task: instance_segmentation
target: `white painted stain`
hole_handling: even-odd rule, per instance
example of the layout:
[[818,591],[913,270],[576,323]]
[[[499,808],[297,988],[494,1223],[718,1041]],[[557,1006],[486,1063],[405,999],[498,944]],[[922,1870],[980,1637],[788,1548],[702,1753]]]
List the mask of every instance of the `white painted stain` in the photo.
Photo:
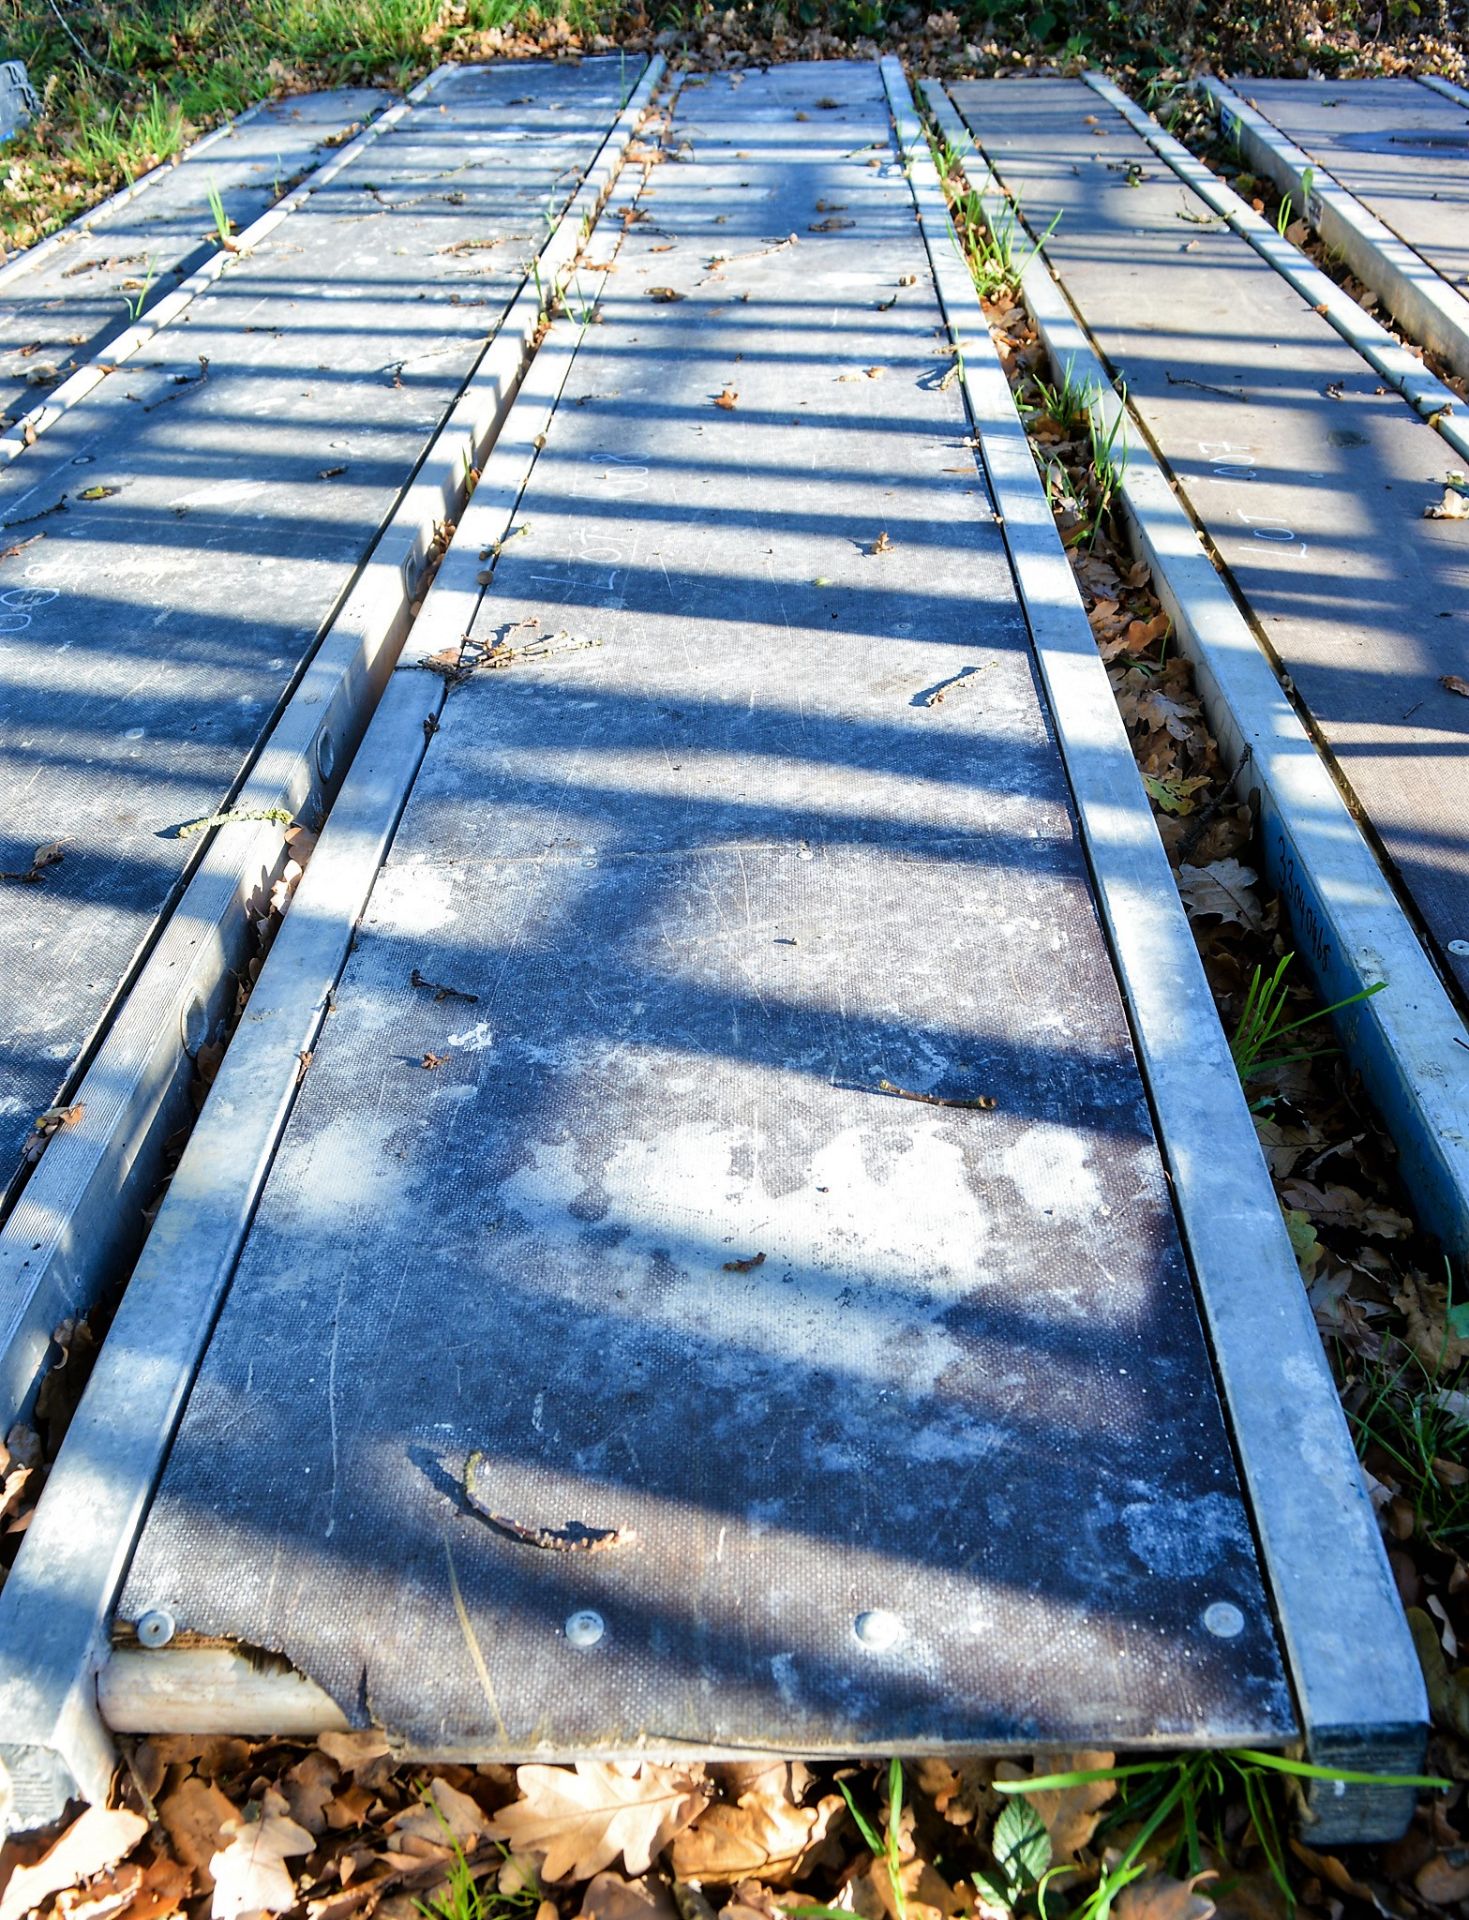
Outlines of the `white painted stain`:
[[447,1044],[470,1053],[482,1053],[490,1050],[494,1043],[494,1036],[489,1022],[481,1020],[462,1031],[447,1036]]
[[[443,869],[416,864],[386,873],[375,894],[376,920],[394,931],[410,935],[431,932],[452,924],[458,917],[453,901],[454,887],[451,874]],[[427,977],[434,977],[426,959],[419,966]]]
[[172,507],[215,507],[232,504],[256,497],[267,491],[267,482],[240,479],[215,481],[175,497],[167,503]]
[[1100,1205],[1100,1187],[1088,1163],[1089,1141],[1078,1131],[1051,1122],[1037,1122],[1025,1128],[1001,1156],[1002,1170],[1028,1205],[1057,1219],[1076,1219],[1093,1215]]
[[773,1681],[784,1705],[793,1709],[800,1706],[800,1693],[795,1664],[795,1655],[791,1651],[771,1656],[770,1664]]
[[[735,1168],[761,1166],[761,1141],[752,1129],[690,1123],[649,1139],[627,1140],[602,1167],[597,1198],[626,1233],[617,1246],[596,1252],[598,1288],[629,1281],[624,1313],[646,1316],[732,1354],[768,1351],[796,1364],[832,1368],[916,1394],[934,1391],[947,1370],[962,1361],[964,1348],[940,1320],[983,1277],[992,1223],[969,1185],[962,1150],[943,1121],[924,1117],[902,1129],[848,1128],[811,1156],[807,1177],[777,1195]],[[546,1260],[556,1261],[559,1241],[571,1273],[583,1264],[573,1249],[585,1226],[570,1208],[588,1194],[575,1142],[532,1145],[530,1162],[501,1184],[498,1198],[524,1217]],[[725,1271],[724,1262],[760,1252],[767,1259],[748,1274]],[[655,1293],[644,1284],[654,1256],[662,1273]],[[828,1188],[831,1207],[813,1208],[812,1191]]]
[[1162,1499],[1132,1503],[1122,1509],[1121,1519],[1132,1553],[1153,1573],[1165,1576],[1188,1576],[1207,1571],[1232,1550],[1250,1550],[1239,1503],[1224,1492],[1212,1492],[1190,1499]]

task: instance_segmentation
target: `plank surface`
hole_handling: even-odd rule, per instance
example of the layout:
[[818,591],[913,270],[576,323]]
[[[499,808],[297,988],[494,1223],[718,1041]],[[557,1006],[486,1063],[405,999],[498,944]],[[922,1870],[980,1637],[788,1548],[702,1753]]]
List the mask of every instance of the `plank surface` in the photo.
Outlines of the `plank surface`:
[[48,388],[129,324],[137,300],[150,304],[179,284],[217,245],[209,195],[213,187],[238,230],[272,205],[281,189],[324,159],[341,137],[391,98],[378,88],[348,88],[266,103],[222,138],[208,140],[131,199],[69,229],[53,244],[39,249],[34,264],[15,261],[0,288],[0,424],[19,416],[43,398]]
[[1457,289],[1469,291],[1469,111],[1406,77],[1335,83],[1248,79],[1237,83],[1246,98]]
[[0,928],[0,1183],[9,1178],[32,1115],[56,1099],[203,844],[180,831],[222,807],[307,659],[546,235],[546,215],[563,207],[637,77],[610,58],[573,67],[524,66],[457,75],[321,191],[136,360],[111,376],[0,477],[0,606],[0,871],[24,874],[40,844],[60,842],[64,857],[33,884],[7,884]]
[[[308,1074],[132,1566],[119,1619],[165,1606],[183,1630],[279,1649],[343,1706],[422,1754],[614,1753],[667,1744],[804,1751],[1285,1738],[1291,1707],[1145,1101],[1001,540],[935,336],[939,314],[875,68],[825,63],[687,85],[671,135],[688,159],[654,169],[473,633],[545,651],[473,678],[450,697]],[[625,1532],[597,1554],[528,1542],[569,1524]],[[892,1644],[864,1644],[856,1622],[894,1616]],[[591,1609],[604,1632],[581,1646],[567,1620]]]
[[1457,523],[1425,520],[1423,508],[1440,500],[1448,449],[1242,239],[1231,233],[1083,82],[957,83],[949,91],[976,139],[1037,230],[1061,213],[1046,253],[1110,366],[1125,378],[1129,398],[1323,737],[1450,977],[1469,988],[1469,960],[1451,950],[1469,923],[1469,704],[1440,683],[1464,670],[1463,627],[1469,615],[1469,553]]

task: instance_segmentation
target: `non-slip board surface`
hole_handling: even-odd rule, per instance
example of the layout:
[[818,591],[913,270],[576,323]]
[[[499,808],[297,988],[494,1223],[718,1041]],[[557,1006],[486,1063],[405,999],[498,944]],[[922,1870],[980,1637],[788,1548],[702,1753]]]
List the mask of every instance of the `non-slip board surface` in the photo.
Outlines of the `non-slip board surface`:
[[[875,68],[824,63],[685,86],[671,136],[691,157],[655,168],[503,552],[474,634],[550,647],[451,694],[336,998],[134,1559],[119,1617],[166,1606],[182,1629],[270,1646],[418,1753],[618,1753],[647,1742],[810,1751],[1281,1737],[1291,1708],[1156,1148],[1003,548],[939,343],[939,314]],[[595,1554],[533,1547],[467,1510],[461,1480],[476,1451],[485,1504],[522,1528],[629,1528],[638,1539]],[[878,1608],[902,1622],[896,1646],[868,1650],[853,1623]],[[596,1646],[574,1645],[564,1623],[589,1608],[606,1622]],[[994,1099],[993,1109],[899,1099],[879,1083],[947,1100]]]
[[1469,291],[1469,110],[1407,77],[1334,83],[1252,79],[1235,82],[1236,90],[1461,292]]
[[201,843],[178,829],[216,813],[252,753],[545,238],[547,214],[565,205],[639,75],[612,58],[577,66],[522,65],[455,76],[297,212],[136,360],[119,369],[0,476],[0,549],[20,548],[0,563],[0,871],[25,872],[38,845],[60,841],[65,856],[36,883],[4,886],[0,934],[0,1187],[9,1176],[32,1115],[52,1102]]
[[43,400],[50,387],[129,324],[137,301],[152,303],[178,285],[218,245],[209,196],[212,187],[238,230],[274,204],[280,189],[328,157],[332,145],[390,98],[379,89],[349,88],[268,103],[222,139],[180,162],[130,200],[71,230],[0,288],[0,421],[17,417]]
[[1424,520],[1423,509],[1441,499],[1450,450],[1292,288],[1219,220],[1083,82],[955,83],[950,96],[1037,232],[1061,213],[1046,254],[1105,358],[1126,380],[1128,396],[1317,725],[1452,976],[1469,989],[1469,963],[1448,948],[1469,929],[1469,703],[1440,684],[1444,675],[1463,674],[1469,615],[1469,546],[1458,523]]

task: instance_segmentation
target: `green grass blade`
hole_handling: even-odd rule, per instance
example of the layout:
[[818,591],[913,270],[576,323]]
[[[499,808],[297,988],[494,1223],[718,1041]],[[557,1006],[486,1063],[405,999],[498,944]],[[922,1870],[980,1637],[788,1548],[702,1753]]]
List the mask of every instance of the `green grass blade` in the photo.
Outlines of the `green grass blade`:
[[1440,1790],[1448,1791],[1454,1783],[1437,1776],[1396,1774],[1379,1774],[1323,1767],[1256,1750],[1236,1749],[1230,1751],[1229,1757],[1236,1762],[1242,1761],[1271,1770],[1297,1777],[1355,1784]]

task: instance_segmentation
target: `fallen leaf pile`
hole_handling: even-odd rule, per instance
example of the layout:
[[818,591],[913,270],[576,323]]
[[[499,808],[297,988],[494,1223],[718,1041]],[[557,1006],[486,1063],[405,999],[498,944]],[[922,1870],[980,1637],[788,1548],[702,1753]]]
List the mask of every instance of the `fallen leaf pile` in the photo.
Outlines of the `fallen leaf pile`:
[[[399,1767],[377,1734],[324,1734],[316,1744],[173,1736],[130,1743],[122,1807],[89,1810],[58,1833],[0,1851],[0,1920],[236,1920],[287,1913],[303,1920],[794,1920],[1037,1920],[1078,1914],[1126,1849],[1136,1849],[1137,1875],[1115,1900],[1118,1920],[1212,1920],[1257,1920],[1286,1910],[1266,1852],[1242,1811],[1219,1809],[1210,1836],[1191,1836],[1179,1815],[1142,1834],[1143,1806],[1112,1778],[1024,1793],[1023,1782],[1056,1772],[1110,1769],[1113,1753],[1036,1754],[1031,1764],[928,1757],[902,1769],[780,1761]],[[1307,1910],[1335,1920],[1331,1892],[1362,1884],[1341,1860],[1300,1850],[1298,1893]]]

